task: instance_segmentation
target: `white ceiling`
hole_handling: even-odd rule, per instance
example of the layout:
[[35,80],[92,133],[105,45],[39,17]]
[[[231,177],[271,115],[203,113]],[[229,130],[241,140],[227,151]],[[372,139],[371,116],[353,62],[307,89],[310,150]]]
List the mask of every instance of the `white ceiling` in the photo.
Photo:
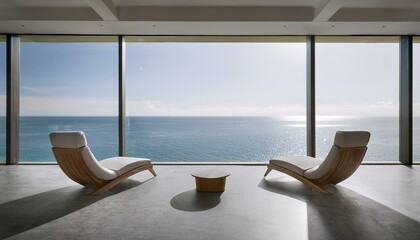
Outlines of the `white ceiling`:
[[35,34],[114,34],[131,35],[406,35],[420,35],[420,0],[242,0],[0,0],[0,33]]

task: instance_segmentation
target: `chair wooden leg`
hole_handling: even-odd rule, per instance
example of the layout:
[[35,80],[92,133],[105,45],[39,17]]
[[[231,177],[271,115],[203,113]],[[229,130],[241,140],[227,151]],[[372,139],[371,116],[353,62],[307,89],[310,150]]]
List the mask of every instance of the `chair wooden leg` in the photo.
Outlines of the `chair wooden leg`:
[[311,187],[315,190],[319,192],[327,195],[328,195],[332,193],[328,191],[323,187],[318,185],[309,180],[307,182],[305,181],[301,181],[305,184]]
[[[119,182],[110,181],[112,182],[107,183],[109,184],[104,185],[101,187],[97,189],[88,195],[95,196],[99,195],[101,194],[112,187],[116,185]],[[113,184],[111,186],[111,183],[115,183]]]
[[272,169],[269,164],[267,167],[266,173],[265,171],[264,177],[266,177],[271,171]]
[[[143,166],[133,169],[130,171],[114,179],[107,183],[108,184],[103,185],[89,195],[93,195],[92,196],[101,194],[105,191],[111,188],[119,183],[132,175],[142,171],[149,170],[151,169],[152,174],[154,173],[153,166],[150,164]],[[156,176],[155,174],[157,173],[154,174]]]
[[152,167],[148,169],[156,178],[157,175],[153,168],[153,165]]

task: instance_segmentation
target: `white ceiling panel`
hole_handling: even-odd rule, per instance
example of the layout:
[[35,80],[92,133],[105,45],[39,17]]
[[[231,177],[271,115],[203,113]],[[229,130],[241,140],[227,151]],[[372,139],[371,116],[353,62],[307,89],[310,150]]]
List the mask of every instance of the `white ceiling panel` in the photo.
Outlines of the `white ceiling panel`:
[[317,35],[398,35],[403,34],[420,35],[420,0],[0,0],[0,34],[10,33],[21,34],[25,33],[34,34],[97,34],[114,35],[119,34],[142,35]]

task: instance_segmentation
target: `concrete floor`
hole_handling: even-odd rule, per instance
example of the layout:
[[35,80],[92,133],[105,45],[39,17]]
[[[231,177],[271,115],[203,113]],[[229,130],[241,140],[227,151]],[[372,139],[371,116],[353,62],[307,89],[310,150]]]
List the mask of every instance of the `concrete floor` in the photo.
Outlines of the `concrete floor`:
[[[158,176],[154,179],[149,172],[143,172],[133,176],[102,196],[86,196],[89,191],[69,180],[57,166],[18,165],[20,166],[0,166],[0,238],[19,239],[195,239],[265,239],[406,239],[420,239],[420,166],[407,167],[403,166],[361,166],[353,176],[333,189],[334,195],[322,195],[283,174],[274,171],[264,180],[262,176],[266,168],[261,166],[155,166]],[[226,190],[223,194],[199,193],[195,191],[194,179],[190,174],[193,170],[203,168],[225,168],[233,173],[227,180]]]

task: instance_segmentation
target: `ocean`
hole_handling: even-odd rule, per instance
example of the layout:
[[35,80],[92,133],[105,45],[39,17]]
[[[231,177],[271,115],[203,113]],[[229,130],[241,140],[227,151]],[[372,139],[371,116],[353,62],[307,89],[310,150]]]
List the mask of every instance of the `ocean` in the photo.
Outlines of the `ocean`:
[[[301,117],[127,117],[126,146],[127,156],[149,158],[156,162],[266,162],[271,158],[294,155],[306,155],[306,120]],[[48,135],[52,131],[61,131],[80,130],[86,133],[88,144],[98,160],[118,155],[118,117],[21,117],[20,124],[20,162],[54,162]],[[390,117],[366,118],[340,117],[320,117],[317,121],[317,157],[323,159],[328,152],[332,144],[335,131],[340,130],[365,130],[370,131],[372,135],[369,144],[365,162],[398,162],[398,148],[399,142],[398,119]],[[420,154],[420,118],[414,118],[414,152],[415,160],[419,160]],[[4,119],[0,119],[1,141],[5,139]],[[0,146],[0,157],[4,159],[5,143]]]

